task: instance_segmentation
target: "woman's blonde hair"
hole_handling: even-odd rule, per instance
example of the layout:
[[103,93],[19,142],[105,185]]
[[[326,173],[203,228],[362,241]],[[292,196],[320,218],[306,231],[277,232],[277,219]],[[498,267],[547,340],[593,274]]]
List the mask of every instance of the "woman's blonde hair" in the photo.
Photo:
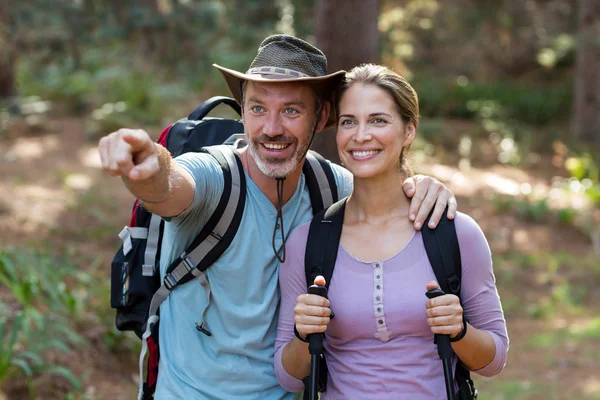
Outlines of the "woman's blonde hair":
[[[404,123],[414,122],[415,130],[418,126],[419,118],[419,106],[417,93],[404,77],[384,66],[372,64],[362,64],[350,70],[346,75],[345,79],[342,84],[338,87],[336,95],[336,111],[339,116],[339,104],[340,100],[346,91],[353,85],[358,83],[376,85],[390,94]],[[411,146],[407,146],[402,149],[400,156],[400,168],[404,175],[408,176],[412,175],[408,163],[406,154]]]

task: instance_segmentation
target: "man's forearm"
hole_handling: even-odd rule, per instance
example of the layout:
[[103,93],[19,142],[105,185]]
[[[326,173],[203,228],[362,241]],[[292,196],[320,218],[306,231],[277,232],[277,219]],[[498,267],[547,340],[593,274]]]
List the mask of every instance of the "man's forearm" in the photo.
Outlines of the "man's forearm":
[[125,176],[122,177],[123,181],[132,194],[142,201],[146,209],[156,214],[167,217],[176,216],[185,210],[191,203],[193,199],[193,185],[187,175],[182,169],[176,165],[167,149],[160,145],[155,144],[158,154],[159,172],[150,178],[142,180],[132,180]]
[[145,203],[161,203],[168,200],[171,196],[172,192],[172,185],[171,181],[172,167],[173,162],[169,153],[162,145],[155,145],[158,153],[159,173],[147,179],[141,180],[131,180],[126,176],[122,176],[123,182],[132,194],[141,200]]

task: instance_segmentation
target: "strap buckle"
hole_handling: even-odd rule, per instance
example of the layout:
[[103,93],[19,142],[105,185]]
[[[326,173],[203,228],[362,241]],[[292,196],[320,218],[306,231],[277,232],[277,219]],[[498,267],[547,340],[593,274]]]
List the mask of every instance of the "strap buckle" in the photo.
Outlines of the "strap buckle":
[[448,278],[448,284],[452,294],[458,295],[460,293],[461,283],[457,276],[455,275],[454,275]]
[[205,323],[204,322],[200,323],[196,322],[195,324],[198,331],[210,337],[213,334],[205,327]]

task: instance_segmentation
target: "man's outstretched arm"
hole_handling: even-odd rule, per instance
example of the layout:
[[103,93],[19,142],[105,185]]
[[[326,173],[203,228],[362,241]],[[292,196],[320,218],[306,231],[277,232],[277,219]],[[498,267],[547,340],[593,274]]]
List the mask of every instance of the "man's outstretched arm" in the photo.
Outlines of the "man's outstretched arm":
[[184,169],[173,162],[169,152],[162,146],[154,142],[144,130],[121,129],[102,138],[99,143],[99,151],[103,169],[115,176],[121,176],[125,184],[132,194],[139,198],[148,210],[161,216],[168,217],[178,215],[191,205],[194,197],[194,184],[191,176]]
[[429,224],[429,228],[435,228],[443,216],[444,210],[448,205],[448,211],[447,215],[448,219],[452,219],[456,216],[457,206],[456,199],[453,194],[446,186],[436,179],[428,176],[420,175],[415,175],[406,179],[403,185],[404,192],[411,200],[409,215],[410,220],[414,222],[414,226],[416,230],[420,230],[428,215],[433,211]]

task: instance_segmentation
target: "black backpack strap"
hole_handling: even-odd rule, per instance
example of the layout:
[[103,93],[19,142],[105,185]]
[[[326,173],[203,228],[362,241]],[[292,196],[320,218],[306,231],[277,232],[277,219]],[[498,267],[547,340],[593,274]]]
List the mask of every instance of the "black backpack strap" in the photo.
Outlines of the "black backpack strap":
[[232,98],[223,96],[214,96],[205,101],[205,102],[196,108],[188,117],[189,120],[201,120],[205,118],[211,110],[221,104],[225,104],[229,106],[241,116],[241,110],[240,106],[237,101]]
[[[435,274],[437,280],[442,290],[446,293],[450,293],[460,297],[461,273],[462,271],[460,249],[453,220],[442,217],[435,229],[430,229],[428,225],[431,215],[425,221],[421,230],[427,254]],[[444,214],[446,215],[448,208]]]
[[306,160],[303,167],[303,171],[309,191],[311,203],[314,215],[338,201],[338,192],[335,177],[330,163],[317,153],[311,150],[309,150],[306,156]]
[[[330,207],[316,214],[310,224],[305,255],[305,271],[307,288],[312,285],[316,276],[323,275],[326,281],[326,287],[329,287],[332,277],[337,257],[342,230],[346,202],[347,197],[331,205]],[[324,393],[327,383],[328,369],[324,354],[322,354],[319,363],[319,370],[317,379],[319,391]],[[304,400],[308,400],[308,395],[310,387],[310,375],[302,380],[305,384]]]
[[316,215],[311,222],[308,235],[305,256],[305,271],[307,287],[312,285],[316,276],[323,275],[326,281],[326,286],[329,287],[337,256],[342,230],[345,208],[347,198],[344,198]]
[[[444,215],[435,229],[430,229],[428,225],[431,215],[426,220],[421,231],[427,255],[431,264],[437,280],[441,288],[444,292],[453,294],[460,298],[462,271],[460,248],[455,227],[454,220],[450,220],[446,218],[448,208],[445,209]],[[477,391],[470,377],[470,372],[458,358],[454,379],[458,383],[459,391],[459,395],[458,399],[473,399],[477,397]]]

